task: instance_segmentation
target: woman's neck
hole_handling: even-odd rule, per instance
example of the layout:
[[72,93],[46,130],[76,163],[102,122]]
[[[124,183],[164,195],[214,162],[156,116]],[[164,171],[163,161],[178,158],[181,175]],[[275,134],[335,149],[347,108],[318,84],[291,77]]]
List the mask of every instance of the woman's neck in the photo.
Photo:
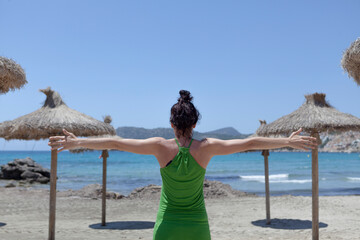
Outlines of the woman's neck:
[[177,139],[180,145],[180,146],[187,147],[190,143],[192,138],[190,137],[180,136],[176,136]]

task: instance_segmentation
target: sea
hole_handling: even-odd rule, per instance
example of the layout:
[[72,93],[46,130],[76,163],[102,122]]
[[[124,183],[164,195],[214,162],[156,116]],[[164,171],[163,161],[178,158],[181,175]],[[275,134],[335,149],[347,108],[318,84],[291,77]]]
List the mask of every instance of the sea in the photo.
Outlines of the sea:
[[[220,181],[230,185],[235,189],[263,196],[265,191],[264,160],[260,152],[252,152],[248,153],[239,153],[223,156],[216,156],[210,161],[206,173],[206,179]],[[117,151],[109,151],[109,155],[107,167],[107,190],[126,195],[136,188],[152,184],[161,185],[161,179],[159,166],[155,157],[148,155],[141,155]],[[270,194],[274,196],[279,195],[294,195],[311,196],[311,152],[270,152],[269,163]],[[319,194],[323,196],[328,195],[360,195],[360,153],[319,153]],[[61,152],[58,156],[58,176],[57,189],[61,191],[71,189],[77,190],[89,184],[102,184],[102,160],[100,151],[73,154],[69,152]],[[49,151],[0,151],[0,166],[18,158],[30,157],[45,168],[50,168],[51,155]],[[49,189],[49,184],[34,184],[32,188],[40,188]],[[0,179],[0,186],[5,186],[9,181]]]

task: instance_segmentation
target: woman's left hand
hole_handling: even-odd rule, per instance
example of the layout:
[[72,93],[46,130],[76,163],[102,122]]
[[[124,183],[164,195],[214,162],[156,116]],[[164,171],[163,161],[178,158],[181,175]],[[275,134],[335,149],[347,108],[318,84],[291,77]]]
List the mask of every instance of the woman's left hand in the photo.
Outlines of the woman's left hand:
[[298,135],[302,132],[302,128],[301,128],[295,132],[292,133],[289,138],[289,147],[296,148],[294,149],[299,149],[307,151],[310,149],[314,149],[318,147],[317,139],[313,137],[305,136],[300,136]]
[[69,132],[64,129],[63,130],[63,134],[64,132],[65,136],[54,136],[49,138],[49,142],[48,144],[51,148],[51,150],[56,150],[59,152],[70,149],[76,148],[76,143],[78,139],[74,134]]

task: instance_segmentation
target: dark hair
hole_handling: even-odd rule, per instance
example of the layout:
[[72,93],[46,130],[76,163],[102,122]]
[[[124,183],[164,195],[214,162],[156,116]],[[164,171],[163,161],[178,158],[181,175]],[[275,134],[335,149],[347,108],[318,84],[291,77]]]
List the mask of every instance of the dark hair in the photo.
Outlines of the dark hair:
[[190,138],[192,135],[192,131],[193,125],[195,125],[201,117],[199,112],[195,107],[192,102],[193,97],[191,95],[189,91],[184,90],[180,90],[179,92],[180,96],[177,103],[176,103],[172,106],[171,111],[170,121],[175,127],[178,132],[181,136],[188,137]]

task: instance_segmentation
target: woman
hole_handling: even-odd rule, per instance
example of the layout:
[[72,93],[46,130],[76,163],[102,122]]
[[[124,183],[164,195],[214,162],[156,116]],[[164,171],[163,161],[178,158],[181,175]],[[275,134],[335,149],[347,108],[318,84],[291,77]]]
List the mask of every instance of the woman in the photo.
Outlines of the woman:
[[105,149],[113,149],[141,154],[150,154],[155,156],[159,163],[163,183],[159,208],[153,235],[154,240],[175,240],[179,239],[188,240],[206,240],[211,239],[208,221],[203,194],[203,182],[207,166],[211,158],[216,155],[224,155],[251,150],[262,149],[260,150],[289,147],[306,150],[317,146],[315,137],[299,136],[301,129],[294,133],[288,138],[269,138],[259,137],[248,139],[223,140],[211,138],[200,140],[192,140],[192,133],[198,121],[200,114],[193,104],[190,92],[181,89],[178,101],[171,108],[170,122],[175,134],[175,139],[167,139],[156,137],[143,140],[129,139],[78,139],[75,135],[64,130],[65,136],[50,137],[49,145],[60,152],[64,150],[81,147],[100,150]]

